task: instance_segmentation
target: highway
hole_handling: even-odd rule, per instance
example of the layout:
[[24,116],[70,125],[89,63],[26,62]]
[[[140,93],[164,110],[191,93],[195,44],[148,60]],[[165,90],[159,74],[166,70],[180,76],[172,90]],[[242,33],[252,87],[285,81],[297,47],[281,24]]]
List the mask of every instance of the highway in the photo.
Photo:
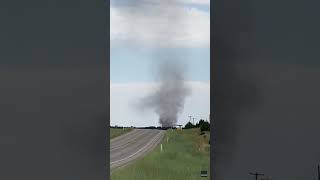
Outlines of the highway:
[[116,168],[122,167],[132,162],[137,159],[142,157],[156,147],[160,142],[163,137],[165,130],[149,129],[135,129],[121,136],[115,138],[110,141],[110,172]]

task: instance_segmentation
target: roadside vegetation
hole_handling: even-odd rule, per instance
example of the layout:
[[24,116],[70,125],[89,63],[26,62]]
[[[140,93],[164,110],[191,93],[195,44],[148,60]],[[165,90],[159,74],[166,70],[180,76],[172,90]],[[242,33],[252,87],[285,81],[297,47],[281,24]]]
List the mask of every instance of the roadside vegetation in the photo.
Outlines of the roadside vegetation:
[[124,127],[125,128],[121,127],[110,127],[110,139],[111,139],[126,133],[132,130],[134,128],[130,128]]
[[[209,143],[210,139],[210,131],[200,131],[200,127],[197,128],[187,129],[182,129],[167,130],[167,131],[162,141],[163,150],[161,153],[159,144],[156,149],[144,157],[138,160],[134,163],[125,167],[112,171],[111,180],[122,180],[126,179],[131,180],[198,180],[210,179],[210,147]],[[200,172],[204,170],[208,172],[208,177],[201,177]]]

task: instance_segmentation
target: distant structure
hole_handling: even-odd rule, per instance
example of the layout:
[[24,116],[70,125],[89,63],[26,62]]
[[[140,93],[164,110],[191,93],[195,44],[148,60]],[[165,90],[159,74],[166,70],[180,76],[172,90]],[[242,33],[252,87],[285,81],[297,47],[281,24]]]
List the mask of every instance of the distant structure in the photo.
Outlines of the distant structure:
[[176,126],[178,130],[182,130],[182,125],[176,125]]

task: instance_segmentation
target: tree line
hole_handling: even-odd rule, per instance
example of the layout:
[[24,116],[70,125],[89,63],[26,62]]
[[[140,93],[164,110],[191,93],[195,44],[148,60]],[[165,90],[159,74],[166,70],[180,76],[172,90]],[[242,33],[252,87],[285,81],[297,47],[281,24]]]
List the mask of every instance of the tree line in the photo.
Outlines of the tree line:
[[209,122],[202,119],[200,119],[199,122],[194,125],[193,123],[189,122],[185,125],[184,129],[199,128],[200,128],[201,131],[210,131],[210,124]]

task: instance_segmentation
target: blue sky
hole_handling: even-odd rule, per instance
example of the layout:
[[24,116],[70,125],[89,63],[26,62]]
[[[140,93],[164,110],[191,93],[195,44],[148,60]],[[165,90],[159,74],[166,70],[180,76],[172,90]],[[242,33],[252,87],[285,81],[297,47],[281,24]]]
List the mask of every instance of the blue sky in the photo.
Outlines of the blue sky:
[[178,61],[185,66],[186,72],[186,83],[192,88],[192,95],[186,98],[184,110],[178,115],[178,124],[186,124],[188,121],[188,116],[193,115],[197,120],[201,119],[207,119],[210,110],[210,53],[209,49],[210,45],[210,23],[209,0],[173,0],[169,1],[157,0],[111,0],[110,17],[111,15],[110,30],[111,43],[110,56],[111,71],[110,76],[111,81],[110,88],[110,111],[111,115],[110,120],[111,125],[130,126],[158,126],[158,116],[152,111],[141,112],[136,110],[133,104],[141,98],[146,96],[153,92],[157,81],[154,75],[156,64],[163,60]]
[[208,82],[210,79],[210,52],[208,48],[160,48],[156,49],[146,48],[142,49],[122,48],[112,48],[111,51],[110,63],[111,65],[111,81],[114,83],[139,82],[147,82],[154,81],[154,77],[152,73],[152,65],[157,61],[161,61],[161,59],[165,59],[173,57],[172,61],[179,61],[186,64],[188,69],[186,69],[187,75],[187,79],[191,81],[203,81]]

